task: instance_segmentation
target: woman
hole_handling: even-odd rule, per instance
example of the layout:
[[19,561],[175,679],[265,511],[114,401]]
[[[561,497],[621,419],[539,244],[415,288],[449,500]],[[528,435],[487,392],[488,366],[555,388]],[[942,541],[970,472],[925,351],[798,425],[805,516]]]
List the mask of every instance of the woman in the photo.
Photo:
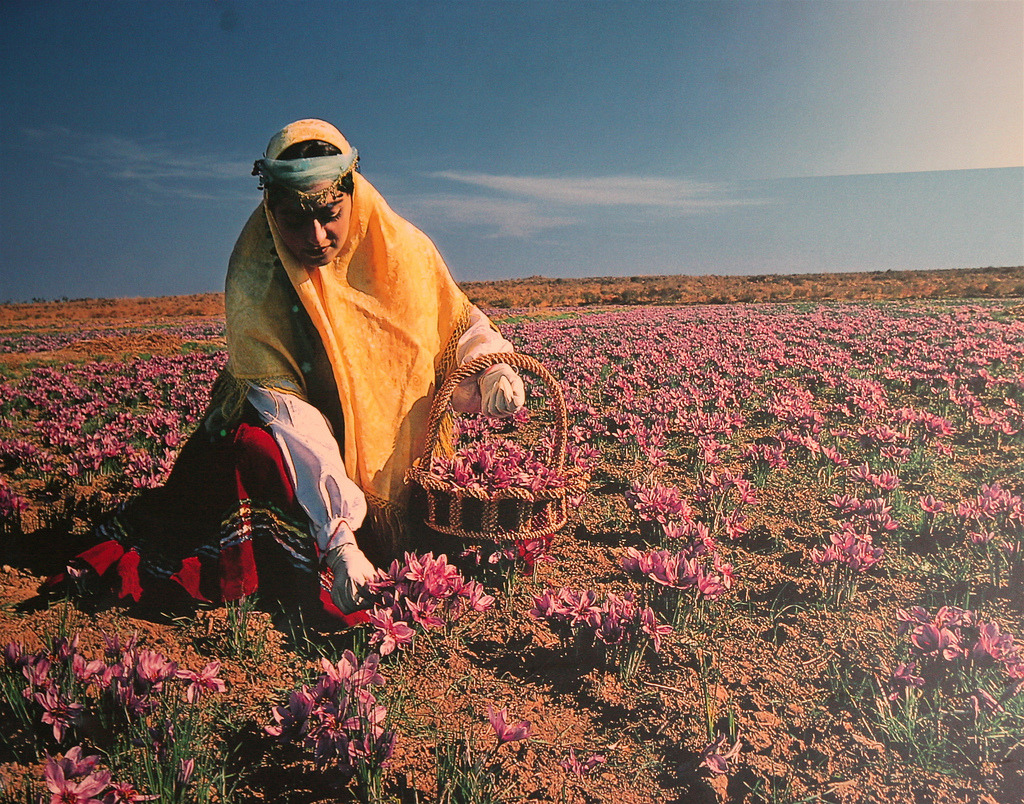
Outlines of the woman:
[[[357,170],[357,153],[334,126],[320,120],[300,120],[277,133],[254,168],[265,197],[244,227],[231,256],[226,284],[228,367],[216,385],[204,423],[184,448],[166,485],[134,499],[100,530],[105,540],[80,556],[77,564],[120,579],[120,595],[135,597],[179,587],[196,599],[231,600],[264,587],[288,589],[320,576],[321,600],[331,613],[350,614],[359,608],[361,593],[375,566],[405,547],[410,520],[410,490],[404,475],[422,449],[433,393],[452,369],[482,354],[512,351],[512,346],[458,288],[431,240],[395,213]],[[524,384],[510,365],[498,364],[462,384],[452,399],[457,410],[507,417],[524,404]]]

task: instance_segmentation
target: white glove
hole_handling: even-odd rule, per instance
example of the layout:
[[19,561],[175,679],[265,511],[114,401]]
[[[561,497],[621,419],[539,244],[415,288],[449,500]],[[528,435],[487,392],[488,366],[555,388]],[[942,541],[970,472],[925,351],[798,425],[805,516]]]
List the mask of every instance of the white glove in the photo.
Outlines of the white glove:
[[366,585],[373,577],[376,571],[374,567],[357,545],[354,534],[346,522],[342,521],[335,535],[331,540],[332,545],[324,555],[323,562],[333,571],[333,581],[331,591],[331,600],[343,614],[350,614],[360,608],[365,598]]
[[525,389],[522,379],[512,367],[504,363],[498,363],[485,370],[478,379],[482,399],[481,404],[482,412],[491,417],[508,417],[525,405]]
[[451,406],[456,412],[466,414],[479,414],[482,409],[482,401],[478,375],[472,375],[457,385],[453,390],[451,398]]

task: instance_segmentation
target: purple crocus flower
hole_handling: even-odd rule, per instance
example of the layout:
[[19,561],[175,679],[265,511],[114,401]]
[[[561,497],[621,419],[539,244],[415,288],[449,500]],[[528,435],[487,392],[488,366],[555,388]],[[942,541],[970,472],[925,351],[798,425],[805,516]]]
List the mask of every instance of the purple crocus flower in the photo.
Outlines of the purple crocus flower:
[[898,664],[892,675],[891,684],[893,688],[893,692],[889,695],[889,700],[896,700],[902,692],[913,687],[922,687],[926,681],[921,677],[914,675],[918,665],[915,662],[905,663]]
[[274,706],[271,711],[276,724],[265,727],[265,731],[271,735],[279,738],[283,741],[300,740],[307,734],[309,727],[309,718],[315,702],[313,696],[304,685],[301,690],[293,690],[289,695],[289,703],[285,706]]
[[110,773],[106,771],[93,771],[98,757],[81,758],[81,746],[75,746],[67,752],[63,758],[58,760],[51,757],[47,759],[44,777],[47,787],[52,794],[50,804],[104,804],[103,800],[99,797],[108,786],[110,779]]
[[51,688],[42,693],[38,693],[34,696],[36,701],[43,707],[42,721],[52,725],[54,738],[60,743],[63,739],[67,728],[77,724],[84,708],[82,704],[68,701],[58,690]]
[[568,758],[560,762],[561,767],[578,778],[582,778],[586,775],[590,774],[597,766],[605,762],[605,756],[598,754],[594,754],[587,759],[582,761],[579,759],[574,749],[570,747]]
[[509,742],[518,741],[529,738],[532,724],[528,721],[522,721],[512,726],[507,721],[507,708],[496,710],[492,705],[488,703],[488,719],[497,736],[499,745]]
[[195,762],[194,758],[189,758],[180,760],[176,780],[179,785],[183,787],[187,785],[193,776],[195,766]]
[[400,647],[411,644],[415,633],[408,623],[402,620],[400,611],[397,605],[389,608],[373,608],[369,613],[369,619],[375,630],[370,639],[370,644],[379,645],[379,652],[382,657],[388,655]]
[[31,655],[25,654],[21,643],[12,641],[5,646],[4,653],[4,659],[6,667],[16,672],[21,672],[22,668],[31,661]]
[[217,677],[221,666],[220,661],[214,661],[209,663],[198,673],[186,670],[176,670],[176,677],[190,682],[186,690],[186,698],[189,703],[193,703],[205,693],[222,693],[226,691],[227,685],[223,680]]
[[131,783],[125,782],[120,783],[111,783],[110,788],[105,798],[106,804],[132,804],[138,802],[158,800],[159,796],[153,795],[145,795],[138,791]]
[[327,676],[345,689],[350,691],[359,688],[384,684],[385,680],[378,671],[381,657],[375,653],[369,654],[361,665],[355,654],[350,650],[345,650],[340,660],[335,664],[325,658],[321,660],[321,666]]
[[22,673],[29,682],[29,686],[23,691],[23,697],[30,699],[37,689],[48,690],[52,685],[52,680],[49,676],[51,665],[50,661],[42,655],[37,655],[22,664]]
[[120,635],[115,632],[113,635],[103,634],[103,638],[105,643],[105,654],[109,661],[119,662],[126,655],[133,652],[138,642],[138,633],[136,630],[123,645],[121,642]]
[[739,739],[730,747],[726,750],[727,737],[723,734],[718,734],[715,739],[704,748],[701,754],[701,762],[706,765],[713,775],[724,775],[729,771],[728,761],[737,757],[740,753],[741,743]]
[[144,688],[156,692],[160,692],[164,681],[175,676],[177,671],[176,663],[169,661],[160,653],[150,650],[144,650],[139,653],[135,669],[136,677],[143,684]]
[[661,642],[662,637],[672,633],[674,629],[669,625],[657,623],[654,611],[649,607],[645,607],[640,614],[640,625],[642,632],[648,636],[652,643],[655,653],[660,652]]

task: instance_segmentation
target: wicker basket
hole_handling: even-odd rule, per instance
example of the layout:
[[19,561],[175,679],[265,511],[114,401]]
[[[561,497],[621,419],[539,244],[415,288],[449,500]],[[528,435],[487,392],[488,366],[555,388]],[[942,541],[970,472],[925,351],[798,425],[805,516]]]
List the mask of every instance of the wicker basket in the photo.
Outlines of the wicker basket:
[[[476,358],[453,372],[436,395],[428,418],[427,435],[423,456],[415,461],[406,476],[408,480],[422,487],[426,494],[427,511],[424,520],[427,526],[438,532],[471,540],[522,542],[540,538],[548,539],[568,522],[567,497],[584,491],[589,477],[575,467],[566,470],[567,414],[563,395],[557,380],[538,362],[529,356],[512,353],[493,353]],[[543,381],[555,408],[555,441],[550,468],[566,477],[566,486],[534,492],[520,487],[491,491],[462,488],[429,473],[431,460],[441,447],[439,435],[443,423],[450,414],[449,409],[452,393],[460,382],[499,362],[528,371]]]

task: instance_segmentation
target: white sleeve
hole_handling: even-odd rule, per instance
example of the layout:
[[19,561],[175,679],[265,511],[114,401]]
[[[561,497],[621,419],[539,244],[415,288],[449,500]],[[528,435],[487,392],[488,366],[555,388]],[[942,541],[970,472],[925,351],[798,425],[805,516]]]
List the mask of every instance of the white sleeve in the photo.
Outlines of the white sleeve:
[[364,494],[347,475],[338,444],[325,417],[314,407],[297,396],[250,384],[246,397],[257,411],[280,449],[299,504],[310,519],[310,529],[322,553],[334,547],[331,537],[340,536],[339,526],[344,520],[352,531],[358,529],[364,520],[367,508]]
[[[469,316],[469,325],[458,341],[456,353],[457,366],[461,366],[477,357],[491,353],[514,352],[514,346],[494,328],[489,320],[478,307],[472,305]],[[482,399],[478,382],[480,374],[468,378],[453,390],[451,401],[452,406],[457,412],[469,414],[481,413]]]
[[514,352],[513,344],[506,339],[496,330],[483,312],[477,306],[472,306],[469,315],[469,326],[459,339],[456,354],[457,364],[460,366],[480,356],[491,353]]

